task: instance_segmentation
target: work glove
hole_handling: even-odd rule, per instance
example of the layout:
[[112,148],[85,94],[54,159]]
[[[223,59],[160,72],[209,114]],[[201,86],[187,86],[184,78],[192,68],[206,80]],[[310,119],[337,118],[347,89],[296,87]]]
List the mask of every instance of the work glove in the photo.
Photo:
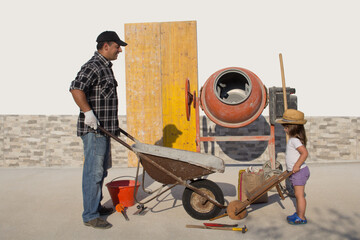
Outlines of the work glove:
[[86,112],[84,112],[85,118],[85,119],[84,123],[90,127],[96,130],[97,129],[98,121],[92,110]]

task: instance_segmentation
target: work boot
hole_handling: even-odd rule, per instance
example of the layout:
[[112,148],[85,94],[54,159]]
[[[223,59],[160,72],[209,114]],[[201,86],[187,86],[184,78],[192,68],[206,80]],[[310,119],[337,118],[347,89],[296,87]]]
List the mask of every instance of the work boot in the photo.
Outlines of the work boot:
[[108,215],[112,214],[114,211],[114,209],[112,208],[106,208],[105,206],[101,206],[100,210],[99,208],[99,213],[101,216]]
[[90,226],[94,228],[103,229],[107,229],[112,227],[112,225],[110,223],[103,219],[99,217],[94,219],[93,219],[87,222],[84,222],[85,227],[86,226]]

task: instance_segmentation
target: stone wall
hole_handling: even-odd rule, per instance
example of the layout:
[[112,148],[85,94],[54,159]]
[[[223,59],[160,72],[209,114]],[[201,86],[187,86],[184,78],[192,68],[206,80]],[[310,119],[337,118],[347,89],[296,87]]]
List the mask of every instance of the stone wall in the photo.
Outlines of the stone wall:
[[[77,167],[82,166],[83,161],[82,140],[76,136],[76,124],[77,116],[59,115],[55,116],[35,115],[0,115],[0,167]],[[360,161],[360,148],[359,144],[360,132],[360,117],[308,117],[308,122],[305,126],[308,138],[309,162],[318,162],[329,161],[333,162]],[[223,159],[226,164],[260,164],[270,159],[266,142],[202,142],[201,147],[201,152],[215,155]],[[213,123],[205,117],[201,117],[200,125],[203,136],[229,136],[270,135],[270,129],[267,117],[260,116],[253,124],[237,129],[224,128]],[[112,147],[113,167],[127,167],[127,160],[128,150],[113,140]],[[276,142],[276,155],[279,162],[284,162],[285,143],[286,139],[281,125],[275,125]],[[126,116],[120,116],[120,126],[126,130]]]

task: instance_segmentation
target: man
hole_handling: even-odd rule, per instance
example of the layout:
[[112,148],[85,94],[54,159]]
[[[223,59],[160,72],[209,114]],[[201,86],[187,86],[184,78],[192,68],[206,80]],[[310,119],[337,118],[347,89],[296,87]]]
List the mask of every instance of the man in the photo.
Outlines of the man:
[[111,133],[118,136],[120,132],[118,120],[118,100],[116,88],[117,84],[112,69],[112,61],[117,59],[118,55],[122,50],[121,46],[125,46],[128,44],[121,40],[115,32],[111,31],[106,31],[97,36],[97,50],[92,58],[82,66],[76,78],[71,82],[70,91],[76,103],[80,109],[77,125],[77,135],[83,139],[85,161],[84,161],[82,182],[83,202],[84,210],[82,216],[84,224],[95,228],[109,228],[113,225],[99,217],[102,215],[107,215],[112,213],[114,209],[101,206],[103,182],[111,163],[110,142],[110,138],[97,131],[98,124],[102,126]]

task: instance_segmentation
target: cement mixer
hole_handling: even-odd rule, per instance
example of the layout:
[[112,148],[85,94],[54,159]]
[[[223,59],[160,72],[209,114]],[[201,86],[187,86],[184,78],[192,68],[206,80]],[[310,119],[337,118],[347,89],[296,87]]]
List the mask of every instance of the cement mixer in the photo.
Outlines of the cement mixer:
[[186,114],[189,121],[192,103],[195,109],[196,125],[196,140],[197,152],[201,152],[200,146],[200,142],[213,141],[268,141],[270,160],[271,165],[274,170],[275,166],[275,129],[272,124],[270,128],[270,135],[262,136],[201,136],[200,131],[200,117],[199,112],[200,106],[209,119],[218,125],[229,128],[238,128],[246,126],[255,121],[262,113],[268,102],[267,89],[256,74],[244,68],[236,67],[229,67],[217,71],[209,77],[200,91],[200,97],[196,97],[196,90],[191,94],[189,80],[186,81],[185,88],[185,94]]
[[267,92],[265,87],[259,78],[252,72],[246,69],[237,67],[231,67],[229,68],[221,69],[210,76],[205,83],[200,92],[200,105],[202,109],[211,121],[221,126],[231,128],[237,128],[245,126],[256,120],[261,114],[267,103]]
[[257,75],[250,71],[244,68],[234,67],[229,67],[217,71],[209,77],[200,91],[199,103],[196,105],[196,91],[192,95],[189,88],[189,80],[186,81],[185,92],[186,108],[188,120],[190,116],[191,103],[194,101],[194,108],[199,105],[211,121],[221,126],[231,128],[237,128],[246,126],[256,120],[260,115],[267,104],[267,90]]

